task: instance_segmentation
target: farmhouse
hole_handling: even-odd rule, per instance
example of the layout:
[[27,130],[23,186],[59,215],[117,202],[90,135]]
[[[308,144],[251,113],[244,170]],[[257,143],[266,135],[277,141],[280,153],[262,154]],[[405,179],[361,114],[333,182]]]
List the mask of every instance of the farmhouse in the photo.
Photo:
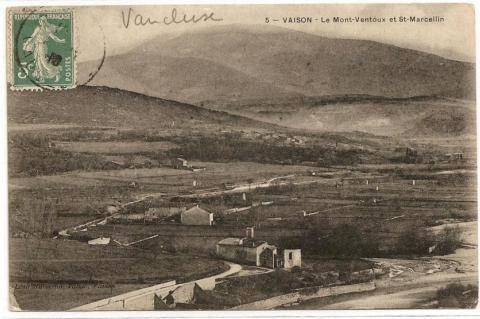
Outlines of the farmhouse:
[[181,213],[181,223],[185,225],[205,225],[212,226],[213,224],[213,213],[211,213],[201,208],[197,205]]
[[262,267],[275,268],[291,268],[296,266],[301,267],[301,249],[279,249],[275,246],[271,245],[264,241],[255,240],[254,237],[253,227],[249,227],[247,230],[247,238],[226,238],[217,243],[216,248],[216,254],[224,259]]
[[189,168],[188,161],[184,159],[179,157],[172,160],[172,164],[173,168],[180,169]]

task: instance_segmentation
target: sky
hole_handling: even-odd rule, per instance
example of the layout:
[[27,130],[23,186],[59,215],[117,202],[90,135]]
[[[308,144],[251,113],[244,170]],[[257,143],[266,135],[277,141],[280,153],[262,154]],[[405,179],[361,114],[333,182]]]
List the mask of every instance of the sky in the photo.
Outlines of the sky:
[[[366,39],[436,54],[450,59],[474,62],[475,53],[474,18],[474,7],[466,4],[431,4],[376,4],[266,5],[174,6],[170,5],[158,6],[135,6],[131,7],[119,6],[88,6],[75,8],[77,29],[77,62],[101,59],[105,47],[107,55],[121,54],[159,36],[171,37],[186,31],[195,31],[215,25],[242,24],[266,25],[265,20],[269,17],[269,25],[297,30],[321,36],[336,38]],[[173,24],[167,25],[163,23],[141,26],[134,25],[135,14],[140,14],[145,19],[163,21],[164,16],[170,16],[175,7],[179,17],[183,14],[199,16],[204,13],[214,13],[214,17],[223,21],[199,22],[195,24]],[[386,18],[386,23],[332,23],[333,17],[367,17]],[[445,20],[441,22],[428,23],[406,23],[398,22],[400,16],[432,17],[437,16]],[[283,23],[283,17],[309,17],[316,18],[313,23],[299,24]],[[125,28],[122,14],[126,18],[130,7],[132,10],[129,28]],[[321,23],[322,18],[325,20],[330,19],[331,23]],[[397,22],[389,22],[392,17],[396,17]]]

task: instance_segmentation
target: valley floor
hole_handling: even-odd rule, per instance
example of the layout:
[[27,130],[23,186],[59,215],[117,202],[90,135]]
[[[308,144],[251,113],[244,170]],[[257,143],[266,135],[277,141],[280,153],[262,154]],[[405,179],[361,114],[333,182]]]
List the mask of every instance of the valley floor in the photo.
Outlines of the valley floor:
[[[139,133],[128,132],[126,141],[121,139],[81,142],[67,141],[72,132],[56,131],[50,144],[49,131],[35,160],[23,153],[19,168],[30,168],[9,178],[10,289],[19,307],[25,310],[64,310],[166,281],[186,282],[225,272],[225,263],[213,255],[217,243],[227,237],[245,237],[245,227],[255,226],[255,237],[277,246],[290,245],[302,249],[303,269],[299,272],[267,272],[245,267],[238,275],[250,294],[228,286],[225,291],[239,293],[235,304],[207,304],[219,309],[290,292],[292,283],[301,287],[347,283],[348,275],[369,268],[371,263],[383,263],[393,276],[376,278],[377,291],[309,301],[293,307],[300,309],[406,308],[421,307],[428,303],[438,288],[452,282],[474,282],[477,275],[476,253],[477,249],[477,200],[475,163],[471,161],[414,164],[377,162],[358,164],[324,165],[318,162],[279,163],[222,159],[217,162],[213,160],[188,159],[190,167],[175,167],[167,161],[177,143],[188,145],[187,150],[194,151],[184,135],[171,142],[162,141],[151,144]],[[439,234],[452,227],[462,230],[464,247],[451,255],[439,256],[422,251],[426,258],[414,258],[414,252],[404,252],[406,235]],[[216,220],[213,226],[182,225],[178,216],[154,221],[146,219],[146,212],[151,208],[191,207],[197,205],[213,214]],[[348,245],[336,247],[342,250],[359,243],[367,245],[383,258],[365,259],[373,255],[363,247],[365,255],[337,259],[339,252],[331,249],[345,235]],[[369,150],[369,157],[363,158],[362,146],[340,145],[342,152],[359,154],[360,159],[377,159],[377,154]],[[46,173],[51,156],[55,156],[67,171]],[[282,145],[283,157],[294,156],[299,148]],[[111,240],[109,245],[90,245],[87,241],[104,237]],[[335,232],[345,226],[355,230],[355,237]],[[29,143],[24,135],[18,141],[35,147],[35,136]],[[260,292],[258,278],[271,285]],[[213,295],[218,302],[224,292],[221,287]],[[83,167],[84,160],[92,160],[92,166]],[[394,142],[389,140],[384,147],[390,150]],[[283,286],[274,281],[279,278],[284,279]],[[372,145],[383,147],[377,140]]]

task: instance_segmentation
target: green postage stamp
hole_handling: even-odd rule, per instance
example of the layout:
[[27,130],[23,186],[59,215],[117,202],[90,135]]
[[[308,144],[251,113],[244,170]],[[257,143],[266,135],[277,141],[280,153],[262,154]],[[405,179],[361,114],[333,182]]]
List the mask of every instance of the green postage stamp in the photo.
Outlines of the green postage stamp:
[[9,81],[12,89],[58,89],[73,88],[75,84],[75,56],[74,11],[68,9],[45,11],[33,9],[29,11],[21,11],[9,10],[9,32],[11,37],[10,46],[11,64],[10,68]]

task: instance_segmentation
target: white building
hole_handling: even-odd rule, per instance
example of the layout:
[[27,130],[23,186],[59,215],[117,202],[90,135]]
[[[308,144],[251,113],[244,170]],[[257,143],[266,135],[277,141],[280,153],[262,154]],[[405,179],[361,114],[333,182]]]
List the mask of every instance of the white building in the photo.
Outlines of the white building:
[[201,208],[197,205],[181,213],[181,223],[185,225],[205,225],[212,226],[214,221],[213,218],[214,218],[214,214],[207,211]]

